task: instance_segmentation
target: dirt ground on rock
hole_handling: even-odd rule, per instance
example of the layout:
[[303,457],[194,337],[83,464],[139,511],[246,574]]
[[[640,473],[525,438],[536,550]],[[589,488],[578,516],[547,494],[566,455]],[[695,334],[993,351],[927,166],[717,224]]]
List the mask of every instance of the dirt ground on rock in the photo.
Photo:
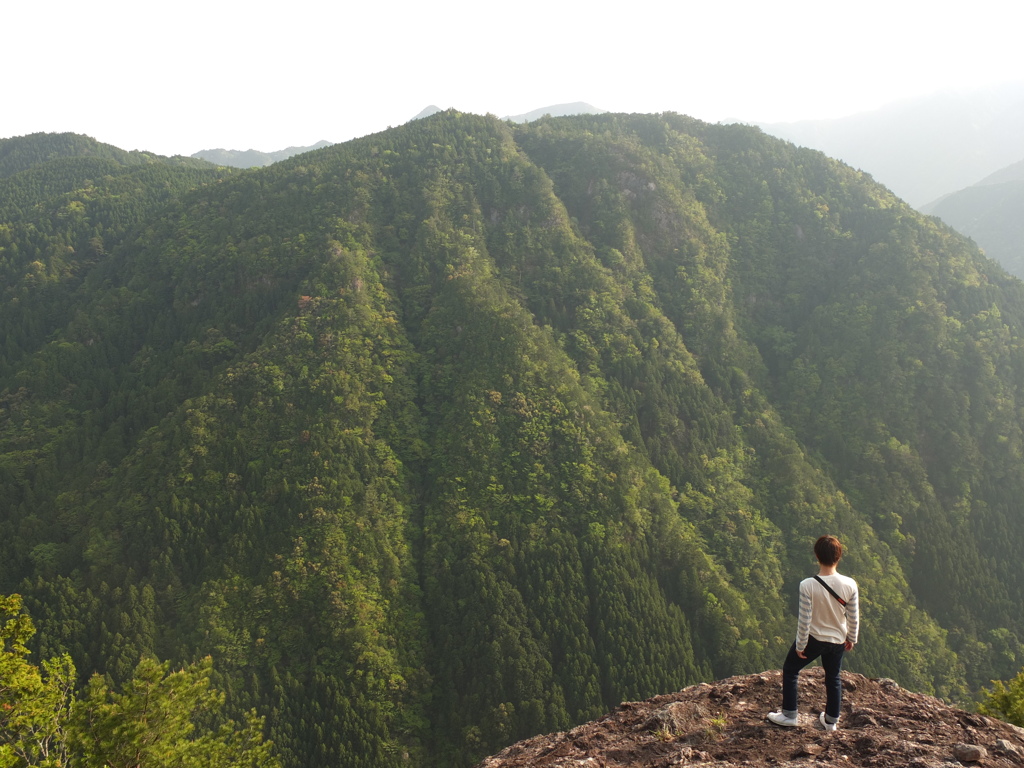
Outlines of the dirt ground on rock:
[[784,768],[791,766],[823,766],[879,768],[949,768],[965,765],[993,768],[1024,768],[1024,729],[987,717],[955,709],[930,696],[908,692],[892,681],[843,672],[844,701],[839,730],[826,733],[817,720],[824,705],[823,671],[819,668],[805,669],[800,678],[800,726],[782,728],[765,720],[766,713],[780,708],[782,674],[778,671],[730,678],[711,684],[705,683],[643,701],[624,703],[607,716],[564,733],[547,734],[522,741],[479,763],[477,768],[520,768],[528,766],[611,768],[715,767]]

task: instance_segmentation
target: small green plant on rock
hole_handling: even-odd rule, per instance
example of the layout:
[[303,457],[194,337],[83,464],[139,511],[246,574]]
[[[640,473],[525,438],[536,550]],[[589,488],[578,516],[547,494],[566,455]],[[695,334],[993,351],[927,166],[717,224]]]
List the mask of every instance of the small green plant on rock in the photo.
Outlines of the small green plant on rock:
[[704,727],[701,733],[701,741],[707,743],[720,741],[724,734],[728,721],[727,716],[720,714],[716,716],[705,720]]

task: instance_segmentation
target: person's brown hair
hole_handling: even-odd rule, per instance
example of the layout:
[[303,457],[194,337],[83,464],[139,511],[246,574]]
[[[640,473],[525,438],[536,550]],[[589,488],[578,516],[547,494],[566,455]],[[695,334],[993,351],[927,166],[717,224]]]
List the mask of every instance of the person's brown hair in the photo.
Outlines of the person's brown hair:
[[814,547],[814,552],[817,560],[821,565],[828,566],[834,566],[839,562],[843,554],[843,547],[839,539],[831,535],[823,535],[816,540]]

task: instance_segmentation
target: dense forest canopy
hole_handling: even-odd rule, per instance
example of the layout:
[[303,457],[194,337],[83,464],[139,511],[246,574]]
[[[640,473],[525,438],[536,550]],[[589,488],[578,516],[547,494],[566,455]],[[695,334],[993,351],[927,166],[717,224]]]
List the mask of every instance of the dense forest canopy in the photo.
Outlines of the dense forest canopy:
[[0,592],[21,594],[35,624],[34,650],[40,660],[70,654],[82,682],[97,672],[113,687],[131,680],[142,657],[188,664],[212,656],[212,675],[235,721],[255,709],[286,766],[464,765],[516,739],[590,719],[616,704],[713,678],[777,667],[794,631],[795,585],[812,572],[811,542],[828,531],[848,545],[842,569],[860,582],[865,632],[847,666],[928,693],[965,701],[992,678],[1010,678],[1020,669],[1024,469],[1024,288],[960,236],[849,167],[742,126],[714,126],[673,114],[554,117],[523,125],[446,111],[396,129],[245,172],[118,150],[79,136],[41,135],[0,141]]

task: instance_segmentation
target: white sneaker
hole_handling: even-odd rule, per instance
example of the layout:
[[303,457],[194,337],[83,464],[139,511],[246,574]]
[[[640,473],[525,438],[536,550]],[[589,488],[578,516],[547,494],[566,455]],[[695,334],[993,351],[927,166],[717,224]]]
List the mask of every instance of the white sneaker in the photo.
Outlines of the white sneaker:
[[777,725],[787,727],[794,727],[798,725],[798,717],[789,717],[779,710],[778,712],[772,712],[767,715],[767,719],[771,722]]
[[825,712],[821,712],[819,716],[819,721],[822,725],[826,731],[833,732],[837,730],[837,723],[829,723],[825,718]]

